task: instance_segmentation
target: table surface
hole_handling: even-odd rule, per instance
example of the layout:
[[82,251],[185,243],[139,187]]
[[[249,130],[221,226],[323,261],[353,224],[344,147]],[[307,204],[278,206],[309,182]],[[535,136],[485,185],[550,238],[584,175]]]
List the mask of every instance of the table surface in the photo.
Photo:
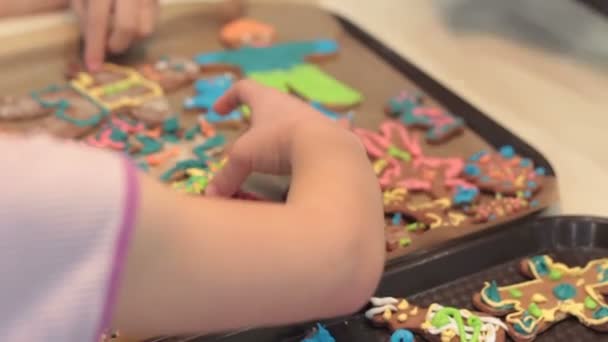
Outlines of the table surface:
[[[348,18],[381,40],[387,45],[509,129],[515,132],[547,156],[556,169],[559,181],[561,204],[552,209],[552,213],[608,216],[608,201],[604,199],[604,192],[608,193],[608,156],[602,148],[603,132],[608,123],[608,20],[574,0],[509,0],[381,0],[369,1],[347,0],[289,0],[295,2],[316,3]],[[0,20],[0,40],[22,33],[73,23],[73,17],[66,13]],[[207,0],[166,0],[163,5],[177,2],[212,1]]]

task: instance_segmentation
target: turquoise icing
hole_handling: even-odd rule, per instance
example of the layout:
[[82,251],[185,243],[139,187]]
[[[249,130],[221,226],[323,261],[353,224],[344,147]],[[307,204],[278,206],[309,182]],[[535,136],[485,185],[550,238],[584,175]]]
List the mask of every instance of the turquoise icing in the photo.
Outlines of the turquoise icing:
[[149,164],[145,161],[139,161],[136,166],[141,170],[145,172],[148,172],[150,167],[149,168]]
[[224,135],[219,134],[207,139],[206,141],[193,148],[193,153],[201,160],[208,160],[209,158],[205,152],[210,149],[221,146],[225,144],[225,139]]
[[222,75],[214,78],[197,80],[194,85],[196,91],[196,95],[184,101],[184,107],[187,109],[211,109],[215,103],[233,84],[233,80],[231,76],[227,75]]
[[500,148],[499,153],[505,158],[509,159],[514,157],[515,156],[515,152],[513,147],[509,145],[505,145]]
[[392,224],[395,225],[401,225],[403,221],[402,215],[401,213],[397,213],[393,215],[392,220]]
[[464,172],[466,175],[475,177],[480,175],[481,174],[481,170],[477,165],[473,164],[466,164],[464,168]]
[[404,112],[411,112],[415,108],[420,105],[421,99],[418,94],[411,94],[409,93],[392,98],[388,104],[390,114],[400,114]]
[[501,302],[502,300],[501,295],[500,295],[496,281],[491,281],[490,286],[485,290],[485,294],[491,301],[496,302]]
[[529,188],[535,188],[537,187],[537,183],[533,181],[528,181],[527,185],[528,185]]
[[174,116],[165,120],[163,123],[163,132],[170,133],[174,133],[178,131],[180,126],[178,117]]
[[487,152],[482,150],[482,151],[477,152],[470,157],[469,156],[469,161],[474,162],[479,161],[481,158],[482,157],[487,154]]
[[71,88],[65,87],[60,87],[56,85],[52,85],[42,90],[30,92],[30,96],[44,108],[50,108],[54,109],[54,115],[58,118],[80,127],[87,127],[94,126],[101,122],[109,113],[109,111],[101,106],[96,102],[80,93],[79,95],[84,97],[97,108],[98,112],[89,118],[85,119],[78,119],[69,116],[67,112],[71,105],[67,99],[60,99],[53,101],[43,99],[44,94],[57,92],[65,90],[71,90]]
[[178,136],[174,134],[166,134],[162,136],[162,139],[167,142],[174,143],[178,143],[180,140]]
[[143,144],[142,150],[138,153],[141,155],[148,155],[154,153],[155,153],[161,150],[163,146],[163,143],[153,138],[143,135],[140,134],[135,136],[137,140]]
[[197,63],[201,65],[226,64],[238,66],[246,74],[254,72],[275,70],[280,69],[289,69],[295,66],[306,62],[306,57],[315,54],[332,54],[338,51],[338,45],[336,41],[324,39],[311,41],[289,42],[280,44],[276,44],[268,47],[253,47],[247,46],[234,50],[221,51],[197,55],[194,59]]
[[523,167],[527,167],[531,165],[532,165],[532,164],[531,160],[527,158],[523,158],[520,162],[520,166]]
[[204,114],[204,117],[207,122],[214,124],[225,122],[239,121],[243,119],[242,113],[238,110],[235,110],[226,115],[222,115],[218,113],[213,110],[209,110],[208,112]]
[[194,126],[187,130],[186,131],[184,134],[184,139],[187,140],[193,140],[198,133],[200,133],[200,126],[198,125],[194,125]]
[[302,340],[302,342],[335,342],[335,340],[328,330],[324,327],[321,324],[317,323],[316,330],[313,335]]
[[565,283],[563,283],[554,287],[552,292],[555,297],[561,300],[565,300],[574,298],[576,295],[576,289],[573,285]]
[[115,142],[124,142],[128,140],[128,134],[117,128],[112,128],[111,130],[110,139]]
[[549,274],[549,270],[545,260],[545,256],[534,256],[530,258],[530,260],[537,274],[541,276],[545,276]]
[[601,307],[593,313],[593,318],[596,319],[602,319],[606,317],[608,317],[608,307],[604,306]]
[[538,200],[534,200],[530,202],[530,206],[533,207],[535,207],[539,205],[540,204]]
[[525,190],[523,194],[525,198],[529,198],[533,195],[532,194],[529,190]]
[[456,191],[456,192],[453,197],[453,201],[455,205],[469,204],[473,202],[478,195],[479,193],[478,189],[473,187],[467,188],[461,186],[457,186]]
[[412,332],[408,330],[404,329],[398,329],[391,335],[390,342],[414,342],[414,336]]
[[341,116],[341,115],[332,111],[328,109],[318,102],[313,101],[309,104],[318,111],[325,115],[327,117],[333,120],[338,120]]
[[540,176],[544,176],[546,173],[546,169],[543,167],[539,167],[535,169],[535,173]]
[[514,330],[518,333],[522,335],[527,335],[530,334],[523,329],[525,328],[530,328],[535,321],[534,317],[530,316],[528,312],[526,311],[525,311],[522,317],[521,321],[513,325]]
[[602,277],[601,282],[605,282],[608,281],[608,269],[603,269],[605,270],[601,271]]

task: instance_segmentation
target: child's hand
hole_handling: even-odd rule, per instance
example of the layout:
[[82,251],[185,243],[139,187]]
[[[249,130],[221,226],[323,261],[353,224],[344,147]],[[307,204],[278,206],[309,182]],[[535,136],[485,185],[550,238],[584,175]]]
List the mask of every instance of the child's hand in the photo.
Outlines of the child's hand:
[[296,125],[300,128],[304,125],[335,125],[333,123],[304,102],[273,89],[262,85],[250,80],[243,80],[235,84],[216,104],[214,109],[220,113],[227,113],[241,105],[247,105],[252,112],[250,129],[234,143],[229,152],[227,165],[214,176],[212,183],[206,189],[206,195],[230,196],[237,191],[249,175],[253,172],[259,172],[271,174],[287,174],[291,172],[290,158],[290,142],[293,137]]
[[104,62],[106,49],[115,54],[123,52],[135,41],[151,34],[154,29],[159,8],[157,0],[71,0],[73,8],[80,21],[81,29],[85,39],[85,62],[88,69],[92,71],[98,70]]

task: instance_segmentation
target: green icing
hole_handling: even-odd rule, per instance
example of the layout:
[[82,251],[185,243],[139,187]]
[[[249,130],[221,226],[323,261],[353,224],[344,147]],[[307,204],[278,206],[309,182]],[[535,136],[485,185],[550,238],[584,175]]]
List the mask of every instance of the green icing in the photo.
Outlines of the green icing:
[[522,291],[518,289],[514,288],[513,288],[509,290],[509,294],[514,298],[518,299],[522,297],[523,295]]
[[584,301],[584,304],[586,308],[590,310],[594,310],[597,308],[598,304],[592,297],[588,296],[587,296]]
[[363,98],[360,93],[335,79],[316,66],[311,64],[303,64],[292,68],[289,72],[289,88],[302,97],[306,99],[318,102],[326,105],[347,106],[354,105],[361,102]]
[[283,92],[289,92],[288,84],[288,80],[289,74],[282,70],[277,70],[275,71],[257,72],[249,74],[247,77],[269,87],[276,89]]
[[163,145],[163,143],[157,140],[147,136],[146,135],[138,134],[137,136],[136,134],[136,139],[144,145],[139,153],[142,155],[147,155],[158,152],[162,149]]
[[189,129],[184,133],[184,138],[187,140],[193,140],[195,136],[199,133],[200,133],[200,127],[199,125],[195,125]]
[[390,146],[387,151],[388,154],[393,157],[404,161],[409,162],[411,159],[411,155],[406,151],[402,150],[395,146]]
[[576,288],[570,284],[564,283],[558,285],[553,288],[553,292],[554,296],[560,300],[565,300],[574,298],[576,295]]
[[406,229],[411,232],[411,231],[415,231],[418,230],[419,226],[420,225],[416,222],[412,223],[411,223],[406,226]]
[[163,123],[163,132],[168,133],[174,133],[178,131],[180,126],[178,117],[173,117],[166,119]]
[[207,169],[208,167],[206,160],[188,159],[189,160],[184,160],[177,162],[175,166],[163,173],[160,177],[161,180],[166,182],[170,180],[173,175],[174,174],[179,171],[183,171],[192,168]]
[[531,303],[529,306],[527,311],[531,314],[530,315],[536,318],[540,318],[543,314],[541,309],[540,309],[536,303]]
[[410,245],[411,243],[411,239],[407,237],[404,237],[399,240],[399,245],[402,247],[406,247]]
[[450,323],[450,318],[452,318],[456,323],[461,342],[478,342],[483,322],[478,316],[472,315],[467,319],[467,325],[474,329],[470,339],[466,339],[467,334],[465,330],[465,325],[459,309],[448,307],[444,307],[437,312],[431,320],[430,324],[437,328],[440,328]]
[[551,269],[549,273],[549,279],[550,279],[554,281],[558,281],[562,279],[562,272],[557,269]]
[[225,144],[225,139],[224,135],[219,134],[207,139],[207,140],[193,149],[193,153],[201,160],[206,160],[209,158],[206,154],[206,151],[213,148],[221,146]]

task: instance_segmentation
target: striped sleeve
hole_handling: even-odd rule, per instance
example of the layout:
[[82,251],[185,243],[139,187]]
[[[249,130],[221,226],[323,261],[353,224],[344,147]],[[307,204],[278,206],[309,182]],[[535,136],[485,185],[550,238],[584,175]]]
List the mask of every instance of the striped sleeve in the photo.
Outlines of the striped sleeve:
[[25,139],[10,137],[0,137],[0,147],[3,163],[0,173],[0,183],[3,193],[0,199],[0,294],[0,341],[97,341],[102,330],[108,325],[135,218],[138,192],[135,167],[123,156],[67,142],[61,142],[48,137],[38,136]]

